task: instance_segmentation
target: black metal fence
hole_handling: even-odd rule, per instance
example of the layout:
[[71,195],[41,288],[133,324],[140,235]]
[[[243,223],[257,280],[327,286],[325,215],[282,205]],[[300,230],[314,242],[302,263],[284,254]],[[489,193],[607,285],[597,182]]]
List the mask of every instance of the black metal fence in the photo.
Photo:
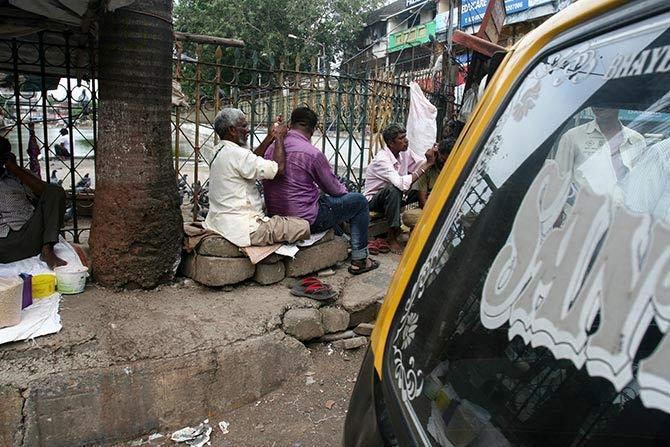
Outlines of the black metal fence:
[[[388,71],[376,70],[363,77],[341,75],[321,66],[316,59],[304,60],[300,56],[275,59],[237,49],[188,41],[177,42],[174,56],[173,127],[173,144],[176,171],[184,186],[197,198],[202,188],[206,188],[208,179],[207,152],[213,151],[218,142],[213,130],[214,117],[223,107],[230,106],[241,108],[247,115],[251,130],[251,144],[256,147],[265,136],[268,128],[278,114],[287,119],[294,107],[305,105],[316,111],[320,123],[311,142],[326,155],[335,173],[353,183],[360,191],[363,181],[365,168],[382,144],[381,131],[391,121],[405,122],[409,104],[409,76],[398,76]],[[431,100],[440,101],[436,94]]]
[[93,62],[94,46],[88,37],[63,33],[44,32],[26,38],[0,39],[0,118],[7,129],[2,132],[9,140],[21,166],[31,170],[45,181],[60,183],[66,191],[68,201],[65,226],[63,232],[68,239],[78,242],[90,232],[90,218],[92,214],[92,193],[95,183],[94,157],[96,145],[97,127],[96,118],[97,96],[95,68]]

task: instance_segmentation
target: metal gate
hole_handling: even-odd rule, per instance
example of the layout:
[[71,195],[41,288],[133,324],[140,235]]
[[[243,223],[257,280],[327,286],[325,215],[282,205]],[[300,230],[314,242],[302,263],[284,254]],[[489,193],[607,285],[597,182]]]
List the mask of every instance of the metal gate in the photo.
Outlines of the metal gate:
[[[66,33],[41,32],[36,35],[20,38],[0,39],[0,118],[3,124],[10,127],[7,136],[21,166],[31,169],[45,181],[60,183],[66,191],[68,201],[63,234],[69,239],[79,243],[82,236],[86,239],[90,230],[95,180],[94,159],[97,136],[96,110],[97,98],[95,67],[90,61],[94,60],[94,45],[89,36]],[[67,154],[59,148],[64,139],[69,150]],[[67,134],[61,135],[62,129],[67,129]]]

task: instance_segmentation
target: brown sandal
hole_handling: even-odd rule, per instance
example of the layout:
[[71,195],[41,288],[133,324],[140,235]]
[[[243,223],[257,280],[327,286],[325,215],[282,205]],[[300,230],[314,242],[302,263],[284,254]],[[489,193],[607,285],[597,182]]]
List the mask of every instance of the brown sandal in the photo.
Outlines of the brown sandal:
[[[379,267],[380,263],[374,259],[370,258],[366,258],[362,260],[352,260],[351,264],[347,271],[353,275],[357,275],[368,272],[375,269]],[[368,265],[368,259],[370,262]]]

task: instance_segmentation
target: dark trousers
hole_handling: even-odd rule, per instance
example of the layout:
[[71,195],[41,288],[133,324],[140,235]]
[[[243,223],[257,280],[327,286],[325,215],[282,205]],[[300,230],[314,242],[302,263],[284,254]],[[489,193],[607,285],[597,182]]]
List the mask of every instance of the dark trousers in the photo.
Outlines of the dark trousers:
[[319,200],[319,209],[317,217],[315,221],[311,226],[311,232],[316,233],[321,232],[334,227],[343,222],[349,222],[351,230],[352,259],[355,260],[365,259],[368,255],[368,230],[369,220],[368,203],[363,194],[351,192],[339,197],[334,197],[326,195],[322,196]]
[[47,184],[39,199],[32,216],[18,231],[11,230],[7,236],[0,239],[0,263],[13,262],[37,255],[45,244],[58,242],[59,231],[63,224],[65,209],[65,193],[62,188],[53,184]]
[[412,190],[408,193],[407,198],[403,198],[403,194],[401,190],[394,186],[389,184],[383,189],[379,191],[370,199],[369,206],[370,211],[381,212],[385,214],[387,222],[390,228],[401,228],[401,208],[406,205],[418,201],[418,191]]

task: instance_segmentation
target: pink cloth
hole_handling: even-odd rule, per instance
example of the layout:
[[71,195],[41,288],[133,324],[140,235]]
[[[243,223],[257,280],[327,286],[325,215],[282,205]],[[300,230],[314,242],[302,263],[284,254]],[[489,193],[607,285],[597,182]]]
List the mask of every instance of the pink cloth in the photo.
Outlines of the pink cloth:
[[425,162],[425,158],[410,150],[400,152],[398,160],[389,149],[385,147],[382,151],[378,152],[373,160],[367,168],[364,195],[369,202],[376,194],[390,183],[404,192],[409,191],[412,184],[412,173]]

